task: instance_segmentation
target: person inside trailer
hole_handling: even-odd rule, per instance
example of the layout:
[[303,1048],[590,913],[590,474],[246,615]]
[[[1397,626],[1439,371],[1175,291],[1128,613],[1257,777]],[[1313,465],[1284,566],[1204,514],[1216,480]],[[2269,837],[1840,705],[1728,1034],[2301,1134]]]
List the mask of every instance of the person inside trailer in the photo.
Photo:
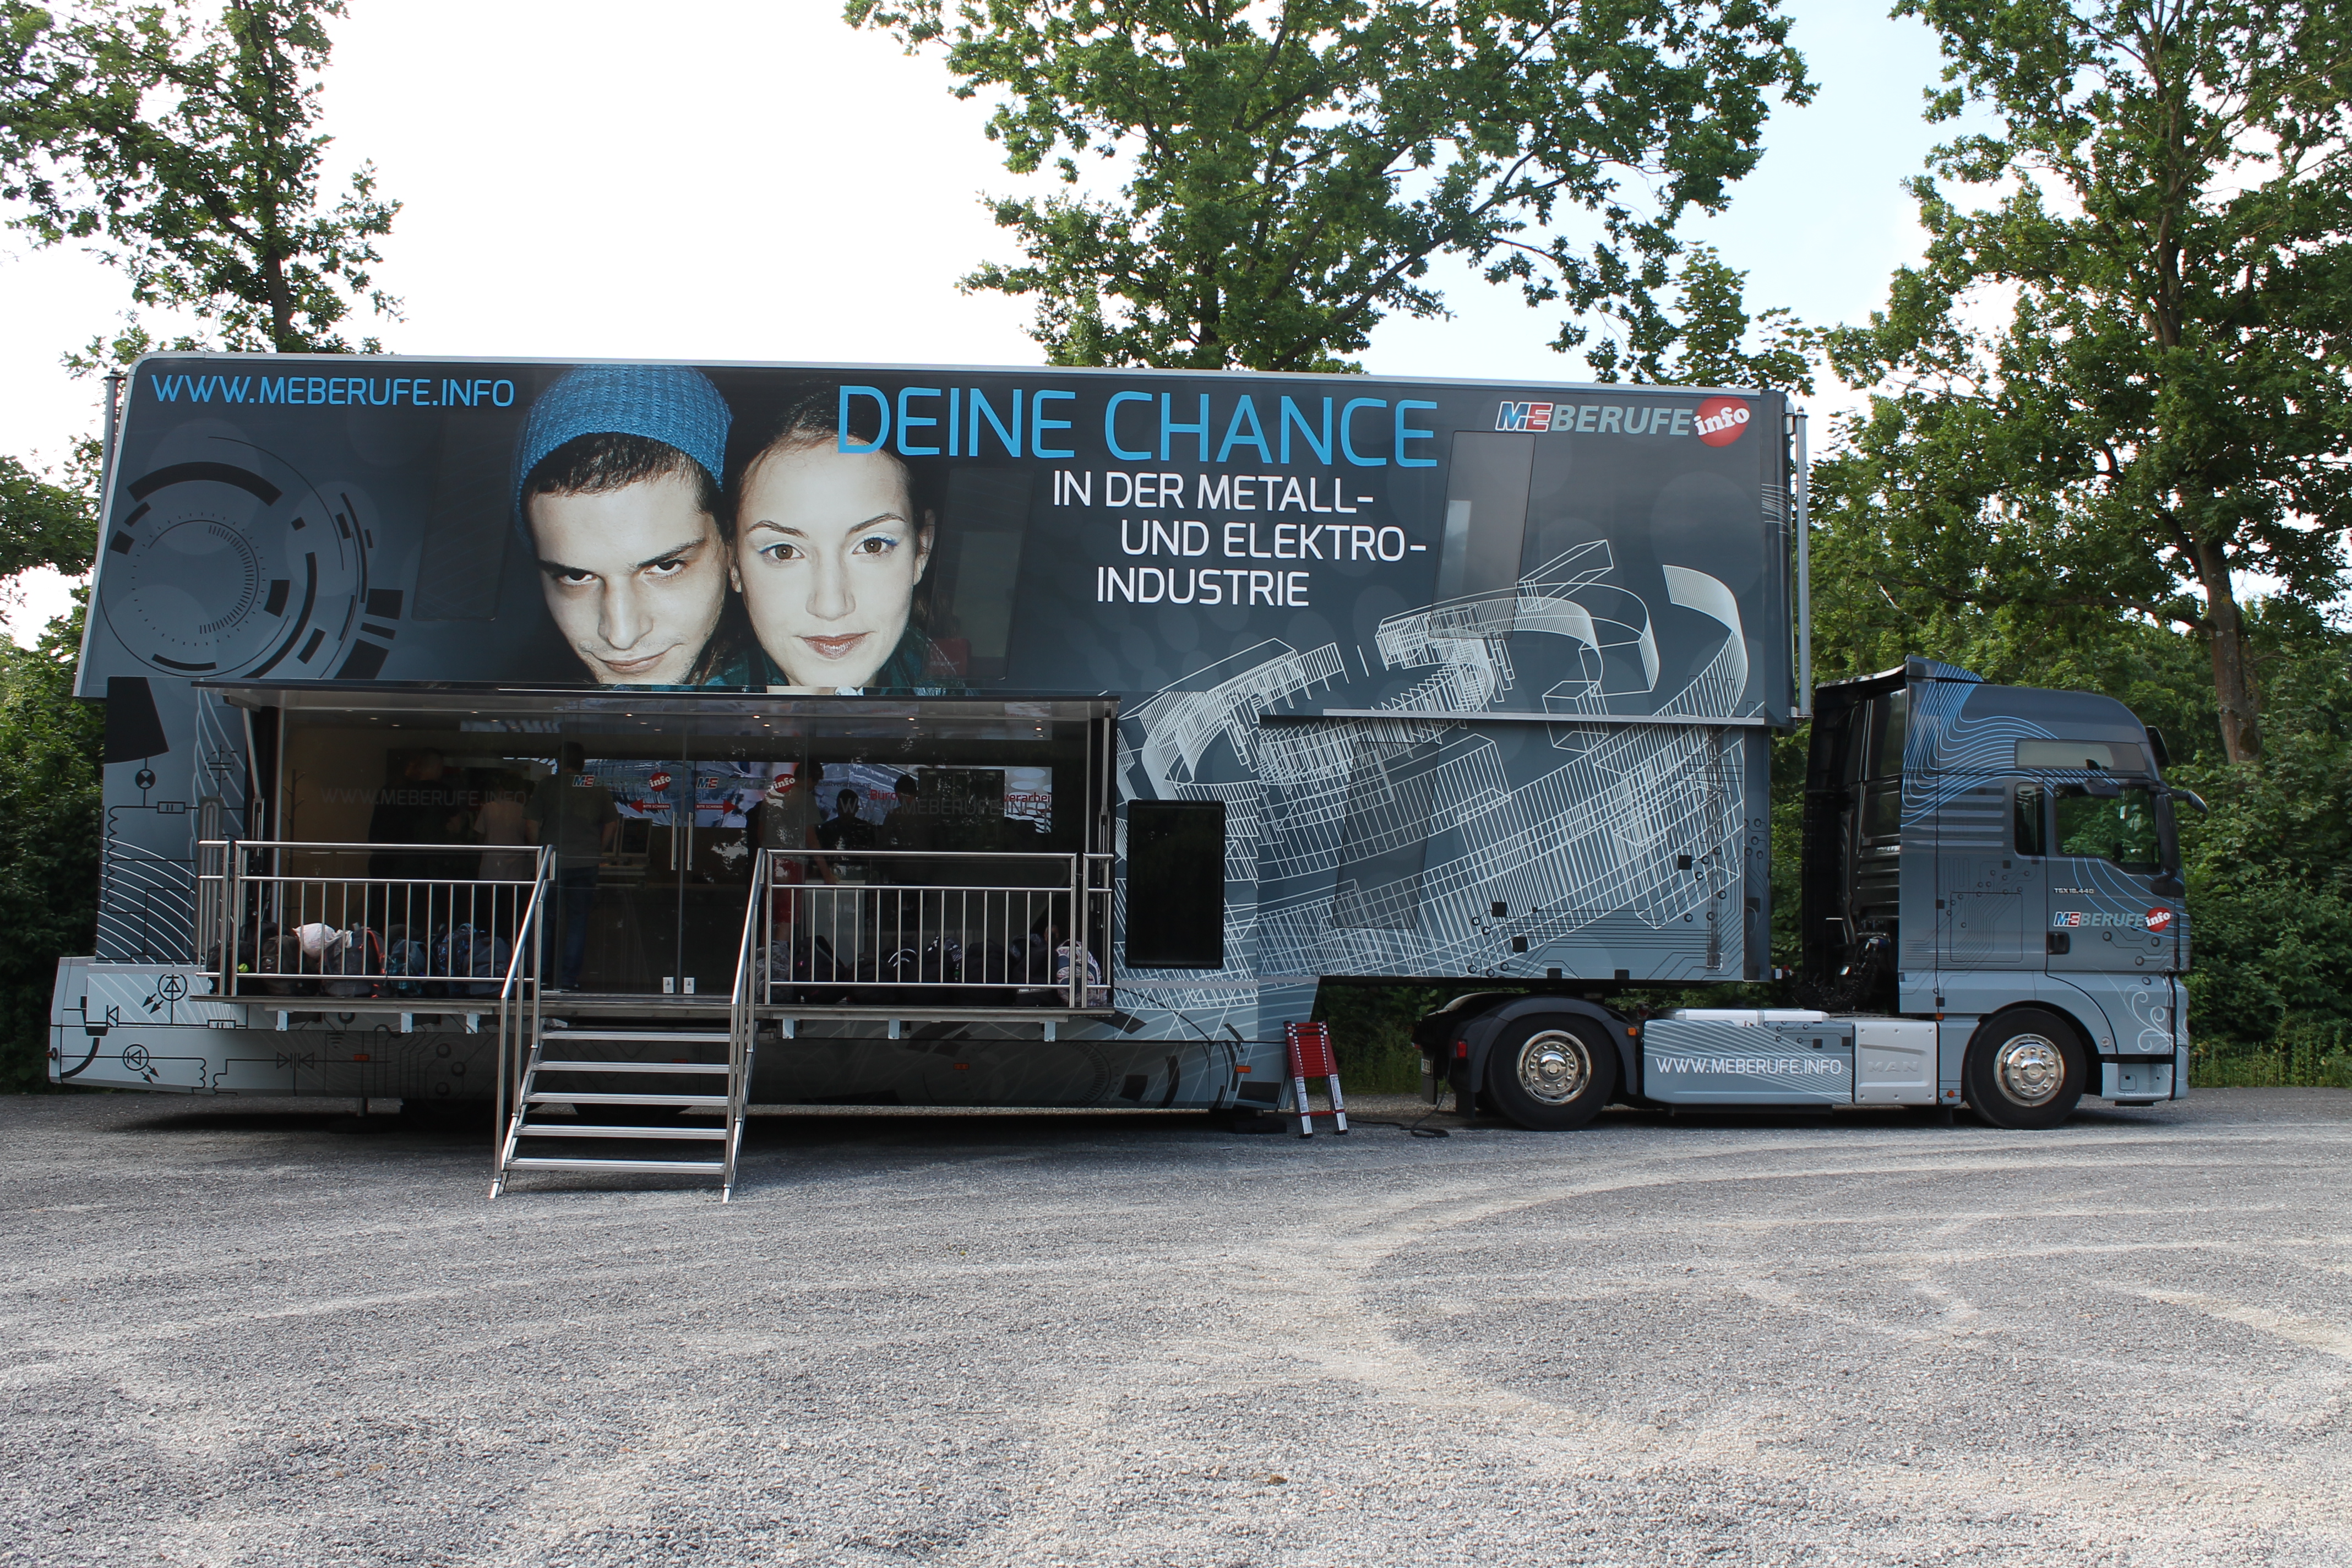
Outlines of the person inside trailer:
[[557,989],[570,991],[579,986],[603,856],[612,848],[618,832],[619,816],[609,790],[587,768],[582,746],[568,742],[561,748],[559,769],[539,783],[526,809],[526,826],[532,845],[552,846],[555,934],[559,957]]
[[527,418],[517,463],[516,511],[539,564],[548,612],[571,650],[598,684],[691,685],[706,679],[705,658],[728,611],[730,549],[719,521],[730,411],[714,386],[699,372],[681,367],[612,365],[572,369],[541,395]]
[[[859,791],[852,787],[842,787],[835,797],[835,815],[818,825],[817,836],[820,846],[827,850],[846,851],[869,850],[878,847],[876,826],[861,817]],[[827,879],[866,880],[866,864],[860,860],[835,862]]]
[[385,847],[369,856],[368,875],[373,882],[364,900],[363,921],[368,927],[388,934],[425,939],[457,920],[463,897],[452,884],[478,875],[479,855],[458,847],[436,853],[425,846],[465,846],[470,838],[466,790],[451,776],[443,752],[428,746],[410,752],[400,763],[399,780],[385,786],[370,816],[369,841]]
[[922,501],[908,463],[873,440],[874,433],[842,425],[839,388],[825,385],[809,389],[746,431],[739,426],[730,496],[734,542],[730,570],[751,634],[752,645],[736,652],[713,684],[779,687],[805,691],[941,689],[943,667],[920,623],[916,596],[933,553],[938,512]]
[[921,797],[921,781],[913,773],[899,773],[894,784],[896,804],[880,826],[881,847],[892,850],[923,850],[932,847],[932,823]]
[[[371,816],[368,837],[373,844],[406,847],[461,845],[468,841],[467,795],[458,782],[451,779],[444,753],[428,746],[408,753],[400,765],[400,781],[381,792]],[[394,850],[371,857],[371,877],[452,879],[474,875],[478,857],[454,849],[439,854],[420,856]]]
[[812,792],[803,787],[796,767],[789,763],[777,766],[763,795],[747,816],[750,837],[755,848],[785,851],[773,861],[774,891],[772,895],[772,923],[789,952],[791,937],[806,920],[806,897],[794,891],[809,879],[814,858],[803,852],[821,847],[817,833],[818,823]]

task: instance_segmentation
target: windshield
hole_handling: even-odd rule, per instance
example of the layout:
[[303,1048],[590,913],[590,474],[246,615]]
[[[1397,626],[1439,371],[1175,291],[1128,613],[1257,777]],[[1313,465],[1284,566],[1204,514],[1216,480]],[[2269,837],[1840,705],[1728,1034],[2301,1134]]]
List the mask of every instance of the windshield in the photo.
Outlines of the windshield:
[[2147,785],[2125,785],[2116,799],[2090,796],[2078,785],[2062,785],[2054,791],[2056,851],[2063,856],[2102,858],[2131,872],[2147,874],[2168,868],[2156,803]]

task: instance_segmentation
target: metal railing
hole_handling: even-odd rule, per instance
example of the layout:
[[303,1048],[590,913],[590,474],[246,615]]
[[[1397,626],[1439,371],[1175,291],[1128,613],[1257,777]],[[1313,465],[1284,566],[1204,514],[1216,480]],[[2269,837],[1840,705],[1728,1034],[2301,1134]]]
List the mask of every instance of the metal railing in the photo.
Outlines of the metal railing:
[[[751,917],[760,934],[739,976],[752,1006],[1021,1005],[1096,1010],[1109,1006],[1111,855],[1033,852],[766,849],[758,858]],[[895,871],[896,880],[863,879]]]
[[552,852],[532,847],[212,840],[199,843],[195,934],[200,966],[214,976],[215,995],[240,1000],[318,999],[411,1004],[416,1011],[492,1011],[516,973],[533,977],[536,968],[518,969],[526,929],[536,929]]
[[[732,1008],[923,1006],[1097,1010],[1110,1005],[1111,855],[1039,852],[766,849],[752,864]],[[539,979],[553,914],[551,851],[541,848],[208,840],[199,845],[195,934],[200,961],[220,997],[290,1007],[484,1013],[537,1005]]]
[[770,881],[770,865],[764,854],[755,858],[738,956],[738,964],[730,1011],[730,1089],[722,1183],[722,1203],[731,1199],[746,1112],[758,1019],[754,998],[761,966],[760,942]]
[[517,934],[499,998],[497,1050],[498,1054],[496,1106],[493,1127],[499,1131],[495,1147],[492,1196],[496,1196],[505,1161],[513,1147],[514,1128],[508,1110],[511,1100],[516,1121],[521,1115],[520,1086],[526,1063],[542,1035],[541,988],[536,977],[542,972],[544,917],[549,861],[543,855],[539,862],[540,878],[534,885]]

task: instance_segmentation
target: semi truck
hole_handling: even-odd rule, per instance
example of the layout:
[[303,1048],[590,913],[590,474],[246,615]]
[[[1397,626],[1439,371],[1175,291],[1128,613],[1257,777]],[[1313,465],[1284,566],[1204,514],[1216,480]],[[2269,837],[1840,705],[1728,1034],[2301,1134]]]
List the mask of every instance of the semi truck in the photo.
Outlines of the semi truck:
[[[825,1103],[1244,1111],[1289,1103],[1283,1037],[1328,985],[1407,981],[1468,987],[1415,1027],[1428,1092],[1537,1128],[1577,1127],[1608,1106],[1968,1106],[2000,1126],[2054,1125],[2086,1094],[2142,1105],[2185,1092],[2187,921],[2162,739],[2106,697],[2000,687],[1936,661],[1811,689],[1801,417],[1769,391],[1140,371],[173,354],[140,362],[110,444],[79,693],[106,706],[105,827],[97,952],[60,963],[51,1026],[54,1080],[159,1091],[492,1101],[499,1182],[529,1169],[732,1171],[749,1108]],[[1772,968],[1768,792],[1770,744],[1809,724],[1799,963]],[[1708,1005],[1780,978],[1803,1007]]]

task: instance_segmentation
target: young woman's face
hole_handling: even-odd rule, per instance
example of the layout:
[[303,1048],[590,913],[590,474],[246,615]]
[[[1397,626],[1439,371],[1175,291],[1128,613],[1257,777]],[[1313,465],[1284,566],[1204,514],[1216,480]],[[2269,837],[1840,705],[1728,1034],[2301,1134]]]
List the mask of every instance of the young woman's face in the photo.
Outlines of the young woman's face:
[[866,686],[894,652],[907,626],[913,593],[928,564],[934,531],[914,516],[901,468],[884,454],[845,454],[823,447],[773,449],[756,461],[744,479],[738,519],[734,575],[757,639],[791,685],[825,689]]
[[729,550],[716,521],[702,508],[700,485],[682,474],[667,474],[607,492],[533,496],[526,508],[551,616],[596,681],[610,684],[686,684],[724,608]]

